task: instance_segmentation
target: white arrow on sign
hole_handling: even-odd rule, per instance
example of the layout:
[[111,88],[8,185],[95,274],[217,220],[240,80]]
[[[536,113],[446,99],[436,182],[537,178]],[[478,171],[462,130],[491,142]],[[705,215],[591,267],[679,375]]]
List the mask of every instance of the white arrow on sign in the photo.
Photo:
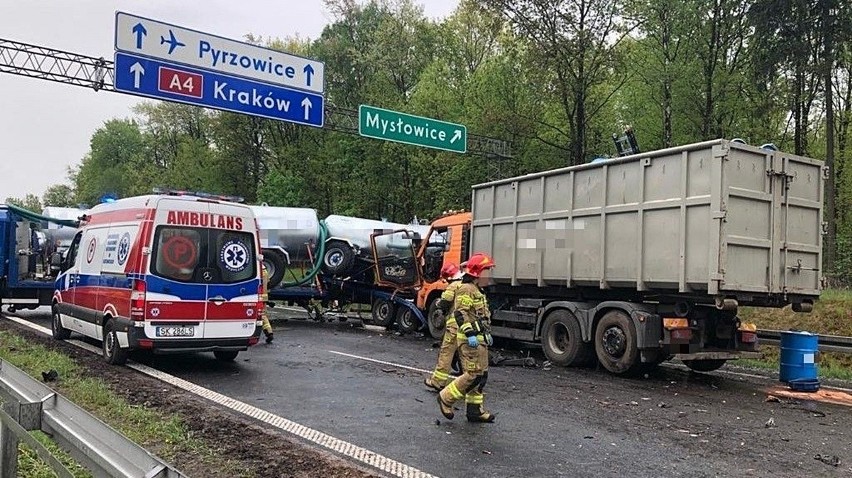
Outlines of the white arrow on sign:
[[130,68],[130,72],[134,74],[134,88],[138,89],[140,86],[140,79],[142,75],[146,72],[139,62],[135,62]]
[[450,141],[451,144],[455,142],[456,140],[460,139],[462,135],[462,131],[460,130],[455,130],[455,131]]
[[304,109],[304,119],[308,121],[310,113],[311,106],[312,108],[312,103],[309,98],[305,97],[301,103],[301,105]]

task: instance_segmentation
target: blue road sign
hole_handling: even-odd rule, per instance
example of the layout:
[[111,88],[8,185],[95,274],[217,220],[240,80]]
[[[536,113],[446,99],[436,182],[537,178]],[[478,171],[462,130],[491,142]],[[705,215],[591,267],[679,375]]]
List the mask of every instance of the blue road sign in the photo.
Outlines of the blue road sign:
[[115,52],[115,89],[120,92],[163,100],[178,102],[318,127],[322,127],[324,118],[324,99],[321,95],[250,80],[132,55]]

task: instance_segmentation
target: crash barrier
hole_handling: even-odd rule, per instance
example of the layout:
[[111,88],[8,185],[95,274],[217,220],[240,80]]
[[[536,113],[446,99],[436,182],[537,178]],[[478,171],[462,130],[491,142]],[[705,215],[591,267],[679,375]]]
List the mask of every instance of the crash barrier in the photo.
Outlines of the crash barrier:
[[169,478],[186,476],[177,470],[81,408],[6,361],[0,360],[0,397],[3,401],[3,409],[0,413],[0,478],[11,478],[17,476],[17,449],[19,441],[23,441],[36,451],[39,457],[61,478],[73,475],[42,445],[28,432],[38,429],[46,434],[81,465],[86,468],[96,477],[132,477]]
[[801,331],[782,331],[780,341],[780,367],[779,380],[792,384],[816,381],[818,373],[817,366],[818,344],[818,336],[809,332]]
[[[818,338],[818,350],[821,352],[852,353],[852,337],[828,335],[816,335]],[[781,335],[784,331],[770,330],[758,330],[758,336],[761,344],[770,345],[780,345],[781,341]]]

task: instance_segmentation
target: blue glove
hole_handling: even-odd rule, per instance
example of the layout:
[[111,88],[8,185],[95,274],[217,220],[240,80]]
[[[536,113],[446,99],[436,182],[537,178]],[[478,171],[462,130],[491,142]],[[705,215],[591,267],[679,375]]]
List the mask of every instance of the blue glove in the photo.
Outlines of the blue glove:
[[474,348],[478,347],[479,346],[479,342],[476,336],[469,336],[468,338],[467,336],[468,345],[469,347]]

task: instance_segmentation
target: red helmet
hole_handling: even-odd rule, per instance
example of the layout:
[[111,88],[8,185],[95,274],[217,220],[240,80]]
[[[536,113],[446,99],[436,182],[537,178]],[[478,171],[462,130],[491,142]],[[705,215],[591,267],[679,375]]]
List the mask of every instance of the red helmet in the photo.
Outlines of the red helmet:
[[461,279],[462,273],[459,267],[453,263],[447,263],[442,267],[441,272],[441,277],[447,280],[456,280]]
[[485,270],[493,268],[495,264],[494,260],[488,255],[484,253],[475,253],[470,256],[468,260],[461,265],[465,268],[465,273],[474,277],[480,277],[481,273]]

